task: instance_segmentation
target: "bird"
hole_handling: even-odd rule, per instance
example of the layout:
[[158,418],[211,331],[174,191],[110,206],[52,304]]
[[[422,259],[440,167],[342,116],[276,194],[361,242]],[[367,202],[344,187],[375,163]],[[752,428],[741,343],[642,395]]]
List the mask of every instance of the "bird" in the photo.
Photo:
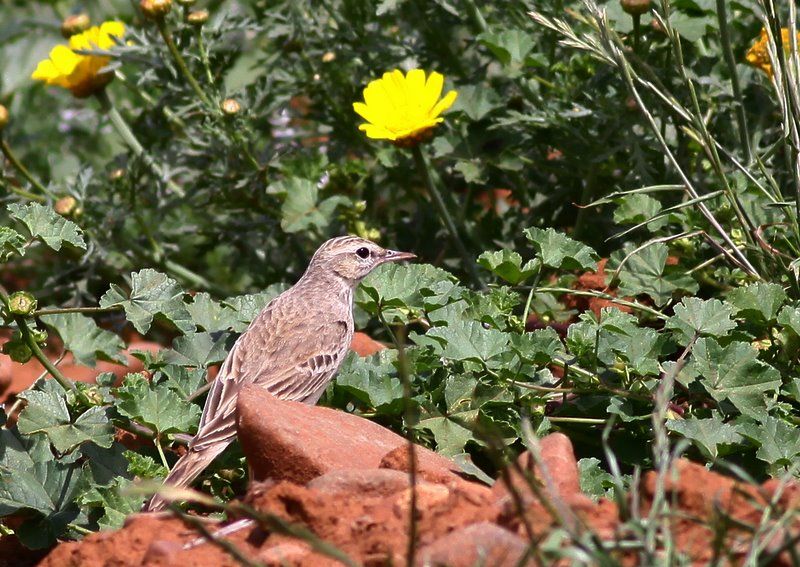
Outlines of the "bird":
[[[416,254],[386,249],[368,240],[354,236],[344,236],[327,240],[314,253],[305,272],[296,284],[269,302],[239,337],[223,362],[207,396],[196,435],[189,442],[187,452],[178,460],[165,479],[163,484],[184,488],[189,486],[202,472],[236,437],[236,407],[238,395],[244,385],[254,384],[280,399],[315,405],[335,375],[347,353],[354,333],[352,308],[354,291],[363,278],[383,263],[415,259]],[[144,506],[145,511],[159,511],[170,502],[157,493]]]

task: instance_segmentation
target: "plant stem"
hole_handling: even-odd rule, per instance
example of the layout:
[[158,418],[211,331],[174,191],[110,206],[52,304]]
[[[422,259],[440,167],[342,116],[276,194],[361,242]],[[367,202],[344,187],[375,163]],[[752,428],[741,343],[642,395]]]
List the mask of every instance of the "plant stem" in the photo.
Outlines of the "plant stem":
[[408,370],[407,361],[404,344],[393,331],[383,315],[380,303],[377,308],[379,318],[389,334],[398,352],[398,370],[403,386],[403,394],[405,407],[403,416],[407,430],[407,443],[408,449],[410,494],[409,513],[409,537],[407,551],[407,560],[406,564],[410,567],[414,567],[417,542],[417,527],[416,523],[417,513],[417,466],[416,447],[414,437],[415,420],[410,402],[413,392]]
[[[0,137],[0,150],[12,166],[33,186],[39,191],[51,198],[55,198],[43,184],[31,174],[31,173],[17,158],[11,149],[6,140]],[[45,198],[20,189],[16,189],[12,188],[12,191],[31,200],[39,202],[45,202]]]
[[122,308],[120,304],[107,307],[79,307],[57,308],[52,308],[36,310],[31,316],[38,317],[49,315],[76,313],[83,313],[94,314],[115,311]]
[[145,150],[121,115],[113,104],[104,88],[95,94],[99,102],[102,110],[109,118],[117,131],[136,156],[143,160],[153,173],[166,183],[169,188],[177,195],[181,197],[185,196],[185,192],[165,176],[162,169]]
[[750,162],[752,156],[742,94],[738,76],[736,68],[736,64],[730,40],[727,17],[726,4],[725,0],[716,0],[717,14],[719,25],[721,45],[725,61],[729,71],[732,89],[736,103],[736,116],[738,124],[738,131],[743,152],[747,162]]
[[564,293],[580,296],[594,297],[604,299],[617,304],[648,313],[662,320],[666,320],[670,318],[657,310],[643,304],[618,298],[612,295],[598,291],[586,290],[577,290],[568,288],[550,287],[538,287],[531,290],[534,292]]
[[153,439],[154,444],[157,449],[159,455],[162,463],[165,468],[169,471],[170,469],[169,465],[160,442],[160,435],[156,435]]
[[450,234],[451,238],[463,260],[465,267],[469,273],[475,285],[482,289],[485,287],[476,269],[476,262],[467,251],[443,199],[431,176],[428,164],[419,145],[412,146],[412,153],[416,165],[427,189],[438,211],[443,223]]
[[70,391],[85,398],[78,390],[73,382],[65,377],[43,352],[36,341],[24,317],[15,315],[14,319],[20,330],[22,337],[34,356],[53,377],[66,391]]
[[177,47],[174,42],[171,32],[167,26],[166,22],[163,18],[156,21],[158,29],[179,70],[203,104],[210,109],[215,108],[211,101],[191,72]]

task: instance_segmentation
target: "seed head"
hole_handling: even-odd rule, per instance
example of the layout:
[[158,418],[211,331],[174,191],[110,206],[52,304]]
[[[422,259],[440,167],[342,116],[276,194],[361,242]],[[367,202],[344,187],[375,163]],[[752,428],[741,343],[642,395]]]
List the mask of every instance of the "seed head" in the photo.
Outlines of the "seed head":
[[171,10],[172,4],[172,0],[141,0],[140,7],[145,17],[149,19],[158,20],[163,19]]
[[622,8],[627,14],[639,16],[648,12],[651,4],[650,0],[620,0],[620,4]]
[[4,105],[0,104],[0,133],[5,127],[9,121],[9,114],[8,110]]
[[192,10],[186,17],[186,21],[193,26],[200,27],[205,24],[208,20],[209,16],[209,12],[206,10]]
[[67,39],[74,35],[81,33],[89,29],[91,25],[89,15],[85,13],[81,13],[68,16],[62,22],[60,30],[63,37]]
[[55,202],[54,208],[55,212],[62,216],[69,217],[78,212],[78,201],[72,196],[67,195],[60,198]]
[[224,99],[220,105],[220,107],[223,113],[228,116],[233,116],[237,114],[241,111],[241,107],[240,103],[236,100],[232,98]]

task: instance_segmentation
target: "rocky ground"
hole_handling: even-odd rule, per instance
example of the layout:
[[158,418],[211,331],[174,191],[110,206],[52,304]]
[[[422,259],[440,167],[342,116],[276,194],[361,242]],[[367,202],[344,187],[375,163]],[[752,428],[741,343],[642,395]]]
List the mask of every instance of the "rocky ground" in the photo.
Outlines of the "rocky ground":
[[[347,555],[353,563],[374,566],[407,564],[412,493],[409,471],[409,449],[405,439],[366,419],[332,409],[280,401],[256,389],[243,391],[239,403],[239,436],[254,477],[244,501],[250,506],[306,528]],[[491,487],[469,479],[452,461],[422,447],[415,447],[418,476],[415,487],[417,518],[415,561],[418,565],[493,566],[535,564],[528,554],[530,541],[542,542],[559,525],[577,537],[590,532],[605,541],[632,540],[625,523],[625,512],[609,499],[594,501],[582,493],[572,444],[564,434],[554,433],[540,440],[538,459],[527,452]],[[714,540],[729,557],[743,559],[749,547],[748,530],[764,521],[763,506],[774,500],[777,511],[800,507],[800,485],[782,486],[773,480],[760,486],[744,485],[682,459],[665,485],[666,496],[680,512],[672,517],[676,548],[698,566],[714,560]],[[184,545],[198,541],[198,531],[170,513],[132,515],[121,530],[93,534],[78,542],[63,542],[41,558],[40,565],[51,567],[235,565],[242,564],[221,546],[203,542],[187,550]],[[241,555],[240,559],[253,564],[310,566],[341,565],[306,542],[255,526],[248,526],[225,537]],[[7,395],[26,387],[41,372],[30,362],[22,372],[0,356],[0,379]],[[40,557],[26,555],[12,537],[0,539],[0,565],[32,564]],[[626,504],[646,515],[656,492],[656,475],[647,473],[638,487],[638,500]],[[382,346],[365,336],[358,336],[352,348],[364,356]],[[788,529],[795,538],[800,531],[800,524],[777,530],[770,542],[773,547],[783,545]],[[637,565],[637,556],[631,551],[617,556],[622,564]],[[723,536],[711,530],[726,516],[729,529]],[[84,377],[64,366],[70,377],[90,380],[103,367]],[[784,552],[771,565],[791,565],[790,558]],[[153,343],[136,344],[130,349],[157,348]],[[535,491],[526,477],[538,479]],[[225,525],[208,523],[211,532]]]
[[[257,509],[309,528],[315,535],[339,548],[358,565],[405,565],[408,550],[411,489],[409,484],[408,447],[404,439],[365,419],[339,411],[278,400],[258,390],[246,390],[239,402],[239,434],[255,478],[244,500]],[[556,525],[567,526],[575,533],[593,532],[604,541],[627,538],[616,503],[606,500],[593,501],[580,491],[577,465],[570,440],[557,432],[540,440],[540,466],[536,466],[530,453],[524,453],[507,478],[491,487],[465,479],[454,463],[420,446],[415,449],[418,460],[416,564],[460,567],[521,565],[531,539],[541,541]],[[693,564],[705,564],[712,559],[714,535],[705,521],[726,514],[744,527],[729,531],[723,549],[734,555],[746,553],[746,526],[759,525],[762,507],[773,497],[784,508],[800,506],[800,486],[779,487],[774,481],[759,487],[744,486],[690,462],[681,460],[676,468],[677,477],[667,480],[666,496],[681,509],[673,524],[678,550],[692,558]],[[170,514],[142,514],[131,516],[121,530],[88,535],[83,541],[60,543],[40,564],[49,567],[235,565],[240,563],[220,547],[206,542],[187,550],[183,546],[198,539],[198,532]],[[226,537],[253,564],[313,566],[341,564],[301,541],[256,527],[248,527]],[[639,509],[645,514],[655,491],[656,477],[650,472],[641,482]],[[519,471],[526,471],[539,480],[542,496],[537,496]],[[637,564],[633,553],[618,557],[623,564]],[[790,564],[787,556],[772,564]],[[778,533],[774,545],[783,543]]]

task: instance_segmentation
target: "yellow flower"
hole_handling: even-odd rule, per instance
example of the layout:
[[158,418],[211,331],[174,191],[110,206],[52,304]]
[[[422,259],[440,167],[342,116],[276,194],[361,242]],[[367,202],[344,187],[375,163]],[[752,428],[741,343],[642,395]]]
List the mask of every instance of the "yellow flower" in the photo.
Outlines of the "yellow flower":
[[382,78],[371,81],[363,92],[364,102],[357,102],[353,104],[354,111],[367,121],[358,127],[370,138],[390,140],[398,145],[405,146],[413,145],[431,136],[434,127],[444,120],[439,115],[452,106],[457,96],[456,91],[450,91],[440,100],[444,81],[442,74],[432,72],[426,79],[425,72],[419,69],[413,69],[405,75],[399,70],[384,73]]
[[[771,78],[773,75],[773,67],[768,48],[768,35],[766,29],[762,29],[758,40],[751,46],[746,55],[746,61],[751,65],[760,69],[764,72]],[[789,54],[790,44],[789,30],[786,27],[781,29],[782,44],[785,53]],[[800,33],[798,33],[798,41],[800,41]]]
[[90,28],[84,32],[69,37],[69,46],[57,45],[51,51],[48,59],[40,61],[32,76],[33,79],[42,81],[49,85],[56,85],[70,90],[74,96],[81,98],[89,96],[99,91],[113,78],[113,73],[100,71],[109,63],[110,58],[106,56],[78,54],[74,51],[106,50],[117,44],[114,38],[122,37],[125,31],[124,23],[115,21],[111,21]]

